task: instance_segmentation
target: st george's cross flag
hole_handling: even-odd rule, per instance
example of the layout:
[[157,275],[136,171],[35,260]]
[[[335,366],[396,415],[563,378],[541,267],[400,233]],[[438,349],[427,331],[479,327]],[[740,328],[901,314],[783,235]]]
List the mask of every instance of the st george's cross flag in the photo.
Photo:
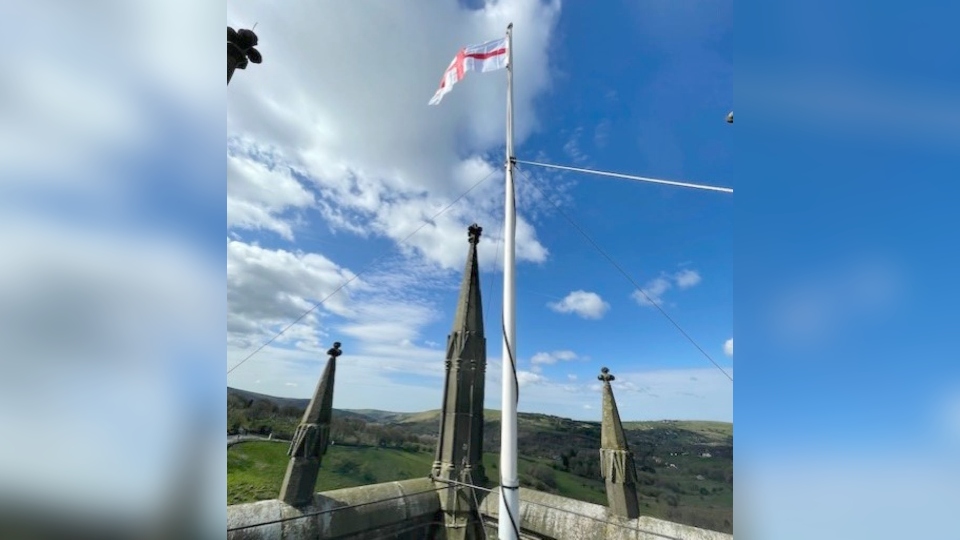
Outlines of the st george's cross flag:
[[440,86],[428,104],[433,105],[439,104],[443,96],[451,91],[454,84],[463,79],[467,71],[487,72],[506,68],[508,60],[508,46],[506,37],[497,40],[489,41],[479,45],[465,47],[459,51],[444,73]]

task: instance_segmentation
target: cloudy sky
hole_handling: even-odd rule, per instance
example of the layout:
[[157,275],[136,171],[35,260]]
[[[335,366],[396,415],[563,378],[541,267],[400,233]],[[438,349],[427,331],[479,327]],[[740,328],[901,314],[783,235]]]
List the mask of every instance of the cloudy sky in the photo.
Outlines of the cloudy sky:
[[[280,10],[247,0],[228,3],[228,23],[236,28],[256,27],[264,62],[236,73],[227,94],[227,382],[231,386],[280,396],[309,397],[332,341],[341,341],[345,352],[338,368],[336,407],[415,411],[440,407],[443,355],[467,249],[466,226],[475,221],[484,228],[480,249],[486,329],[498,329],[502,302],[502,247],[505,72],[471,73],[435,108],[426,104],[458,48],[503,36],[507,23],[514,22],[516,155],[522,159],[733,187],[732,128],[722,120],[732,105],[732,2],[697,5],[657,1],[592,8],[584,4],[520,0],[407,2],[293,3]],[[659,312],[657,304],[727,373],[733,375],[732,274],[732,195],[613,180],[521,165],[517,178],[519,216],[517,231],[517,341],[521,387],[520,410],[598,419],[597,375],[602,365],[614,372],[621,414],[628,419],[732,419],[733,383]],[[499,408],[501,337],[492,331],[488,338],[488,407]],[[628,280],[578,232],[578,226],[630,276]],[[300,321],[256,354],[251,353],[301,316]]]
[[[0,309],[0,431],[17,434],[0,446],[0,500],[34,500],[47,523],[56,506],[151,517],[162,505],[187,495],[207,501],[213,534],[223,531],[225,384],[283,395],[309,395],[330,340],[344,342],[336,406],[419,410],[439,406],[440,344],[448,333],[468,222],[481,222],[487,328],[497,327],[501,275],[497,267],[501,175],[496,173],[401,246],[401,240],[492,170],[502,160],[503,72],[469,77],[435,109],[425,105],[457,47],[501,36],[507,21],[516,22],[518,157],[737,187],[737,329],[743,335],[737,383],[738,508],[753,508],[766,522],[754,536],[785,539],[812,528],[844,535],[844,521],[875,538],[949,530],[960,430],[955,236],[958,104],[951,15],[907,6],[870,12],[850,3],[789,5],[738,6],[737,128],[720,121],[732,105],[731,4],[646,0],[588,9],[587,3],[471,5],[402,3],[407,11],[383,12],[388,3],[328,3],[322,11],[229,2],[228,24],[258,27],[266,63],[244,72],[224,91],[221,5],[169,0],[162,2],[18,2],[5,31],[16,52],[5,58],[0,107]],[[633,289],[520,174],[519,346],[523,379],[520,408],[595,419],[598,396],[589,386],[602,364],[613,368],[623,415],[633,418],[731,418],[731,384],[651,306],[636,302]],[[732,197],[574,175],[552,176],[528,167],[527,173],[732,375]],[[282,338],[225,377],[225,371],[332,289],[331,283],[358,273],[362,276]],[[491,388],[496,388],[500,345],[490,336]],[[732,173],[732,128],[740,148],[736,182]],[[951,87],[931,85],[938,72],[954,79]],[[223,161],[225,115],[229,158]],[[487,406],[500,407],[495,389]],[[814,500],[813,512],[794,512]]]

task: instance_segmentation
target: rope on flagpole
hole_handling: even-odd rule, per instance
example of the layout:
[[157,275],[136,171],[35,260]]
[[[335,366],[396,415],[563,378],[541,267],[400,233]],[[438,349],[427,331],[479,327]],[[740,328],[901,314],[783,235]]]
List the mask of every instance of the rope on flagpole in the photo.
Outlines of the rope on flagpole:
[[570,171],[618,178],[636,181],[640,181],[653,183],[723,192],[728,193],[733,193],[733,189],[729,188],[665,180],[632,175],[579,168],[521,160],[518,159],[514,162],[524,164]]

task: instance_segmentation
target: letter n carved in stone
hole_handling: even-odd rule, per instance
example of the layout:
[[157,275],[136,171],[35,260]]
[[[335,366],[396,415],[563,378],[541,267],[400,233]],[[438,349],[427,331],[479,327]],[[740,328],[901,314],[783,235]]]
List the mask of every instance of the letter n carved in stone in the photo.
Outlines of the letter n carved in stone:
[[296,431],[287,454],[292,457],[320,457],[324,452],[328,436],[329,426],[325,425],[311,424],[300,424]]
[[601,473],[604,479],[608,480],[615,483],[624,483],[625,481],[632,480],[634,475],[631,470],[633,465],[631,457],[628,451],[607,449],[600,449],[601,465]]

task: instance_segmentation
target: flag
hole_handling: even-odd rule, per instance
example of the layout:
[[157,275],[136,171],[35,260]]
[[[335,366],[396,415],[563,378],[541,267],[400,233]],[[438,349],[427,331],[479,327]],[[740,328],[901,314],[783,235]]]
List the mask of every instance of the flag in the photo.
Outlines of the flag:
[[443,96],[451,90],[454,84],[462,80],[467,71],[487,72],[502,69],[507,66],[508,54],[507,38],[502,38],[497,40],[489,41],[479,45],[465,47],[459,51],[444,73],[438,90],[429,102],[429,106],[439,104]]

